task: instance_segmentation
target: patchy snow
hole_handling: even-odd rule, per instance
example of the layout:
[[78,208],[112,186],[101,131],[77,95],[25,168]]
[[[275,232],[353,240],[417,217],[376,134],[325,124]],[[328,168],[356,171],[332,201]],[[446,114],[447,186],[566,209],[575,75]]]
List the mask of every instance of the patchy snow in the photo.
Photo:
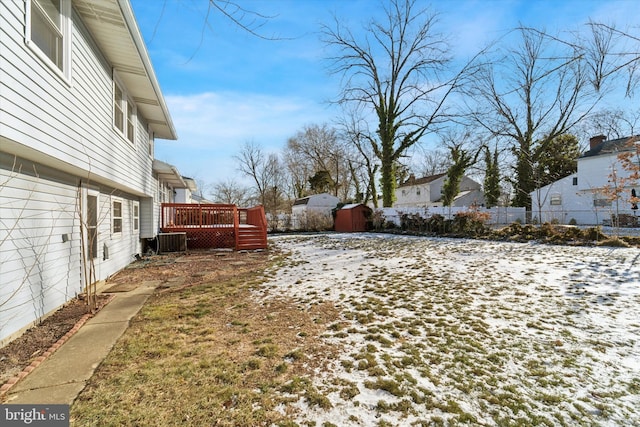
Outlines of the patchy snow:
[[315,387],[329,399],[332,407],[324,410],[301,399],[295,404],[300,410],[300,425],[375,426],[434,425],[461,422],[483,425],[640,425],[640,249],[555,246],[537,244],[398,236],[381,234],[330,234],[271,237],[271,243],[290,255],[265,284],[262,297],[292,296],[304,306],[332,300],[341,311],[343,320],[327,327],[326,340],[342,349],[340,358],[313,379]]

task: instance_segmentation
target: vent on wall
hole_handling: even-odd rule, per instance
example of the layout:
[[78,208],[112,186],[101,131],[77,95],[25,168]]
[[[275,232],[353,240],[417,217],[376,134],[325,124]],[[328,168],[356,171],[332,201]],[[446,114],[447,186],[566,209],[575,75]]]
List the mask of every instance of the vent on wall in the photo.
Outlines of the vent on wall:
[[186,252],[187,248],[187,238],[185,232],[176,232],[174,233],[162,233],[158,234],[158,253],[177,252]]

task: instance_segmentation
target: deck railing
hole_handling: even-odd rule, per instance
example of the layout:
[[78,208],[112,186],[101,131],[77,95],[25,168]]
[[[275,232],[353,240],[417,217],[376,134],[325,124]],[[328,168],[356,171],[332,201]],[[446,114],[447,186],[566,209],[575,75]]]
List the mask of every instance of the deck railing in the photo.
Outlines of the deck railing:
[[170,228],[204,228],[226,226],[235,226],[238,220],[237,215],[238,208],[234,205],[220,204],[196,204],[162,203],[161,229]]
[[161,223],[160,228],[163,233],[172,232],[187,232],[188,248],[222,248],[231,247],[237,249],[242,246],[240,229],[241,225],[244,227],[257,228],[259,232],[264,234],[264,245],[266,249],[266,234],[267,226],[263,207],[259,206],[251,208],[239,208],[231,204],[201,204],[163,203],[161,207]]

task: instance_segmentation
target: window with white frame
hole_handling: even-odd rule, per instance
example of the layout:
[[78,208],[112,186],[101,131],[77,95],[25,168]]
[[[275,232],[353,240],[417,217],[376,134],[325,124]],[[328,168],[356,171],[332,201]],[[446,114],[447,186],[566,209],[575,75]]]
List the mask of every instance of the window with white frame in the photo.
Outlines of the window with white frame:
[[70,79],[71,24],[70,20],[71,6],[71,0],[28,0],[27,5],[27,23],[26,27],[27,35],[27,43],[37,55],[49,63],[56,72],[61,72],[64,78]]
[[611,202],[608,199],[604,198],[595,198],[594,201],[594,207],[609,207],[611,206]]
[[129,98],[128,94],[121,83],[114,77],[113,84],[113,102],[114,106],[113,111],[114,116],[113,121],[114,127],[128,140],[133,144],[135,143],[136,119],[136,106]]
[[140,217],[139,210],[139,202],[135,201],[133,202],[132,203],[132,228],[135,232],[139,230]]
[[550,198],[550,205],[561,205],[562,203],[562,198],[560,194],[552,194]]
[[116,234],[117,233],[122,233],[122,223],[123,225],[122,218],[122,201],[118,199],[112,199],[112,233]]

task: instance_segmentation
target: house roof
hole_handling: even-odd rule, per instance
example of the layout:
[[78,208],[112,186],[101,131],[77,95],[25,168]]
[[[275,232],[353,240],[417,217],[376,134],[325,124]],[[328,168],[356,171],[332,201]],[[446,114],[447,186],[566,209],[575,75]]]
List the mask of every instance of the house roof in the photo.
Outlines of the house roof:
[[187,184],[175,166],[169,164],[156,159],[153,159],[153,172],[157,175],[158,179],[169,184],[174,188],[189,188]]
[[139,111],[149,124],[157,138],[174,140],[178,138],[153,68],[144,42],[131,7],[129,0],[73,0],[73,4],[97,44],[131,95]]
[[398,188],[403,187],[424,184],[429,183],[434,181],[446,175],[446,173],[440,173],[442,174],[438,174],[430,176],[419,178],[411,177],[406,181],[398,186]]
[[635,148],[633,143],[640,141],[640,135],[633,136],[627,137],[604,141],[600,143],[594,147],[584,153],[580,158],[593,157],[595,156],[608,154],[631,150]]
[[332,203],[337,200],[339,200],[339,198],[328,193],[319,193],[321,194],[316,194],[296,199],[293,204],[295,206],[300,205],[304,205],[309,204],[310,200],[321,199],[326,199],[331,200]]

